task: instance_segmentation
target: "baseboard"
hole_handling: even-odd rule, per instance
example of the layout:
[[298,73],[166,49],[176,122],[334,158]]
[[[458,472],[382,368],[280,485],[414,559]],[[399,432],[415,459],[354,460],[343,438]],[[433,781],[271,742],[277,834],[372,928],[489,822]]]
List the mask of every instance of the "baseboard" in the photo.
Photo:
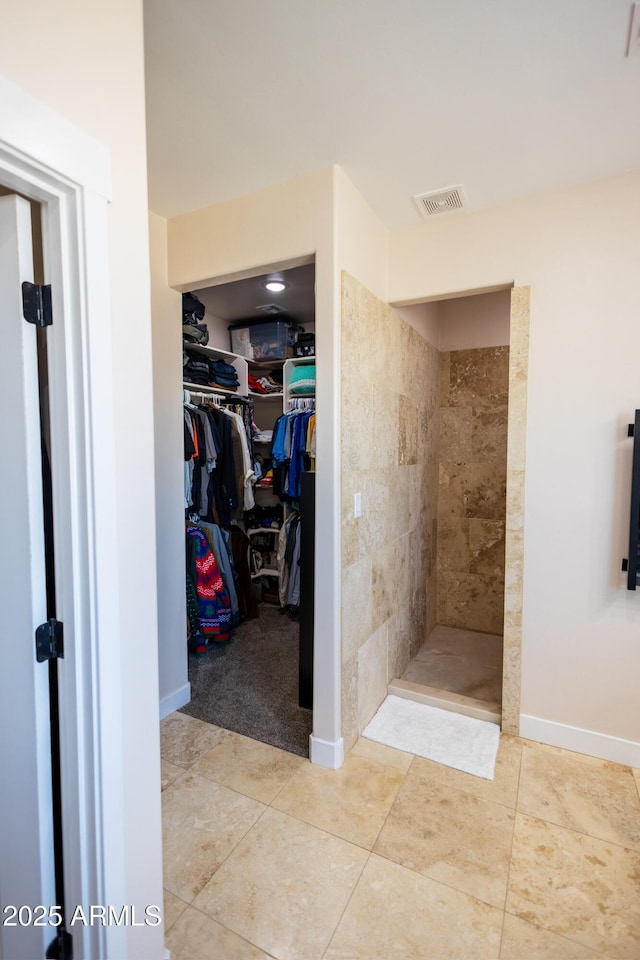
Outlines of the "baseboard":
[[524,738],[625,765],[640,768],[640,743],[626,740],[612,736],[526,715],[520,715],[520,736]]
[[342,738],[335,741],[327,741],[313,736],[313,734],[309,737],[310,753],[310,761],[315,764],[331,769],[339,769],[342,765],[344,761],[344,742]]
[[160,721],[176,710],[190,702],[191,698],[191,692],[190,683],[188,682],[160,700]]

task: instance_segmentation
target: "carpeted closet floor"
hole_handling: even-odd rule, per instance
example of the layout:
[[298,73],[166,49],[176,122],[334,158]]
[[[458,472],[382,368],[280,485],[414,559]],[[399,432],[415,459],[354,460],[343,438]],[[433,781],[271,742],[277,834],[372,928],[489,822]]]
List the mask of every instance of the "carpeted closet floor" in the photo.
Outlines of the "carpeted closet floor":
[[192,701],[180,712],[308,758],[312,718],[311,711],[298,707],[299,623],[281,612],[278,607],[262,603],[259,618],[239,625],[229,643],[214,644],[203,654],[189,656],[189,679],[191,683]]

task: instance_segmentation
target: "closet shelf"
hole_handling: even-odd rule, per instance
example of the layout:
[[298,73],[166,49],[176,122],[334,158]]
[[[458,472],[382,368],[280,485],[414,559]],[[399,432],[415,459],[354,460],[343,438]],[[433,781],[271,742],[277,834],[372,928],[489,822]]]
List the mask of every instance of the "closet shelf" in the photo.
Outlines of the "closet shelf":
[[225,359],[226,361],[231,363],[239,359],[244,359],[235,354],[220,348],[199,344],[193,344],[183,341],[183,349],[192,349],[196,351],[215,358]]
[[239,383],[238,393],[245,397],[248,389],[248,368],[246,359],[227,350],[211,346],[206,346],[199,344],[189,344],[183,341],[183,350],[187,349],[195,351],[195,353],[212,360],[222,360],[235,368]]
[[226,390],[222,387],[213,386],[191,383],[192,382],[183,381],[183,388],[189,390],[199,393],[224,394],[231,397],[244,397],[239,391],[232,391]]
[[293,399],[298,398],[306,399],[315,398],[317,392],[311,383],[304,384],[309,388],[299,393],[291,390],[293,372],[297,369],[316,365],[316,356],[308,356],[306,357],[290,358],[285,363],[283,370],[283,378],[285,407],[287,407]]
[[249,364],[260,369],[265,369],[282,367],[286,358],[260,358],[262,359],[245,358]]
[[256,399],[266,400],[283,399],[283,393],[271,393],[263,394],[255,392],[248,391],[248,395],[253,398]]
[[255,579],[261,576],[267,576],[278,577],[279,575],[278,570],[267,568],[263,568],[250,576]]

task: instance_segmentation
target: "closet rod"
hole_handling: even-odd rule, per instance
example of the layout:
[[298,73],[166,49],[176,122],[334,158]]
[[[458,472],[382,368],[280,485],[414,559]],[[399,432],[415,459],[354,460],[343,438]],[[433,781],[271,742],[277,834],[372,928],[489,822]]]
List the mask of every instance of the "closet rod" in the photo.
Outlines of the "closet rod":
[[188,403],[189,402],[196,397],[206,400],[212,400],[215,402],[223,400],[226,400],[226,396],[222,394],[213,392],[209,392],[193,391],[185,389],[183,392],[183,401]]
[[296,410],[311,411],[315,410],[315,398],[289,398],[289,410],[291,411]]

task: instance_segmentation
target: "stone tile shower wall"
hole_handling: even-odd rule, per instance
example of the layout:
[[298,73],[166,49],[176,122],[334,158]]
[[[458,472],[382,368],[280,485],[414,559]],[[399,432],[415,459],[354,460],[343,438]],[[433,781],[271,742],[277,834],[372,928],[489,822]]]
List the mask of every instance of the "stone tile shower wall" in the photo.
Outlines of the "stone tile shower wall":
[[[388,681],[400,676],[436,622],[436,553],[438,488],[439,354],[400,315],[345,273],[342,279],[341,384],[342,608],[342,729],[347,751],[385,697]],[[362,517],[353,518],[354,493],[362,494]]]
[[507,418],[509,387],[509,346],[443,352],[440,356],[440,466],[437,544],[437,623],[495,634],[503,633],[504,614],[505,530],[507,459]]

